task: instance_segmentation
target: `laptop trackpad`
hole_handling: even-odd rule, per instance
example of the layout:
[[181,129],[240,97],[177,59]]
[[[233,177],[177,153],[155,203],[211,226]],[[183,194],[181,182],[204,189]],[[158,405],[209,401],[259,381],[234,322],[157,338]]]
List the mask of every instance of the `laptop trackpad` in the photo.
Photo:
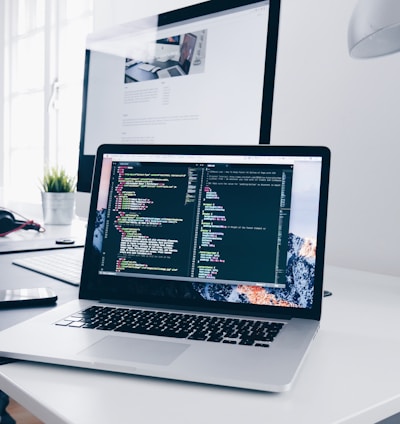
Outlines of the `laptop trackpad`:
[[186,350],[189,346],[189,344],[150,340],[129,338],[114,336],[107,336],[79,353],[81,355],[99,358],[146,363],[161,365],[168,365]]

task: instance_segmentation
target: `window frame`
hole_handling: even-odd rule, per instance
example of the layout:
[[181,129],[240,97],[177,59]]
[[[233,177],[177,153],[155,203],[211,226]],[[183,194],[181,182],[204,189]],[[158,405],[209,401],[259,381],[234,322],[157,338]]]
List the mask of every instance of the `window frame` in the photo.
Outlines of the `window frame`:
[[[72,86],[76,89],[78,82],[82,88],[84,57],[84,47],[79,53],[82,64],[82,75],[79,81],[75,81],[73,77],[60,83],[60,70],[61,54],[60,33],[69,26],[73,28],[77,21],[82,22],[82,32],[77,38],[83,46],[86,39],[86,35],[93,30],[94,10],[94,0],[86,0],[83,6],[81,1],[79,6],[66,0],[28,0],[31,16],[27,15],[27,24],[23,32],[18,25],[21,21],[18,15],[20,7],[27,6],[26,0],[5,0],[0,2],[0,19],[4,31],[0,31],[0,65],[4,72],[0,81],[0,127],[2,132],[0,136],[0,189],[4,198],[11,201],[20,201],[23,196],[20,190],[15,191],[13,182],[18,175],[14,168],[19,156],[23,156],[24,147],[18,147],[18,141],[24,143],[23,139],[17,136],[12,125],[11,111],[18,96],[29,96],[40,92],[44,98],[38,116],[40,122],[38,126],[43,137],[38,134],[33,149],[39,149],[37,157],[41,160],[34,167],[32,179],[36,187],[42,175],[37,175],[39,170],[54,166],[66,167],[68,172],[76,174],[78,166],[79,138],[80,134],[76,134],[76,161],[71,160],[65,165],[59,138],[60,112],[56,107],[59,91]],[[28,89],[15,87],[17,61],[16,54],[22,40],[28,40],[40,32],[43,32],[43,39],[44,63],[39,64],[44,70],[40,88]],[[36,203],[41,198],[39,189],[32,193],[27,193],[28,202]],[[44,15],[39,19],[40,25],[35,26],[36,18],[35,12],[41,8]],[[81,112],[77,106],[75,120],[80,119]],[[80,126],[75,125],[74,129],[80,132]],[[15,197],[18,193],[19,199]],[[76,57],[78,62],[78,53]]]

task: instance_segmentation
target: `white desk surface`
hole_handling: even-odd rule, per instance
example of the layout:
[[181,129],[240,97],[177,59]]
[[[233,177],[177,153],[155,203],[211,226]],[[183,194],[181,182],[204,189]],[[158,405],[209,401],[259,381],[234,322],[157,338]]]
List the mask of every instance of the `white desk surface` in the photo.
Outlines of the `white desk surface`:
[[281,394],[263,393],[92,371],[71,368],[20,362],[0,366],[0,388],[47,423],[83,423],[167,423],[182,424],[225,423],[317,423],[375,423],[400,411],[400,278],[379,275],[333,267],[328,267],[326,271],[326,289],[333,291],[333,296],[324,299],[324,307],[321,328],[299,374],[292,391]]

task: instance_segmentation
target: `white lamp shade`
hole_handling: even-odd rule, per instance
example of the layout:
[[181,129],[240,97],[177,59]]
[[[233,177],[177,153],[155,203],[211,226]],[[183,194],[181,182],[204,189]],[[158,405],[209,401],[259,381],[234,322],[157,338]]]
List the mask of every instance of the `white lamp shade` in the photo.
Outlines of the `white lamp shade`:
[[348,46],[350,55],[355,58],[368,58],[386,55],[400,51],[400,0],[359,0],[352,14],[348,31]]

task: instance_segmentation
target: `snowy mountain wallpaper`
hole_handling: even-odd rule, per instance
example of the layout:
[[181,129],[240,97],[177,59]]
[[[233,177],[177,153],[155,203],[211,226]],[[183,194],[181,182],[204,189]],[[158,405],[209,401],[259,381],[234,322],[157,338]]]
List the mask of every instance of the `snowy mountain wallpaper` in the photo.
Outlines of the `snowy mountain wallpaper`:
[[276,289],[260,287],[239,285],[223,285],[210,283],[206,284],[201,283],[193,284],[193,288],[206,300],[214,301],[237,302],[264,305],[308,308],[312,306],[315,266],[315,255],[316,245],[314,240],[301,238],[293,234],[289,235],[287,268],[286,272],[287,286],[285,289]]

